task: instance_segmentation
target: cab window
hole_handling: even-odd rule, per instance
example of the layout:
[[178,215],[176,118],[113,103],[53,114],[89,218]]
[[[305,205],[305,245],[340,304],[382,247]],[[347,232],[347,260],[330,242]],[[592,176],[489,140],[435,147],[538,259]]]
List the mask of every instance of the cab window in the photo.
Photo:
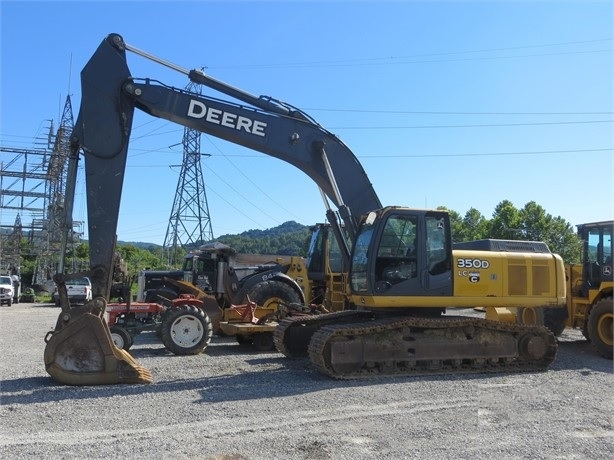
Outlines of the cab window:
[[376,283],[381,282],[388,286],[393,285],[417,276],[417,217],[409,215],[393,215],[388,218],[378,247],[375,271],[375,279]]
[[445,272],[450,269],[448,241],[446,237],[446,220],[440,217],[426,215],[426,238],[427,266],[428,270],[431,275],[437,275]]

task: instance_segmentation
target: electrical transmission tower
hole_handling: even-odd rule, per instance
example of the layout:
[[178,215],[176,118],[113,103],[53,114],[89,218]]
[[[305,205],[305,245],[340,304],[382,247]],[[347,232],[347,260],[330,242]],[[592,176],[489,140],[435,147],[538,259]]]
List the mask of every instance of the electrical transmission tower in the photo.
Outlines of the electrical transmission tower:
[[[49,135],[44,149],[31,149],[0,147],[0,152],[7,154],[1,159],[10,158],[8,162],[0,161],[0,213],[18,212],[14,226],[13,235],[20,234],[26,229],[32,252],[27,255],[36,255],[36,266],[32,283],[41,284],[50,279],[55,272],[59,258],[59,245],[61,237],[60,226],[63,220],[63,215],[66,187],[67,164],[70,138],[74,126],[71,99],[67,96],[60,124],[56,134],[53,133],[53,122],[49,130]],[[6,242],[3,248],[0,234],[0,260],[19,260],[18,246]],[[31,217],[30,223],[22,223],[24,212],[29,212]],[[73,232],[71,242],[80,234]],[[0,222],[0,230],[8,226]],[[11,254],[7,253],[7,248],[11,248]]]
[[[19,267],[21,263],[20,241],[24,228],[33,249],[28,255],[36,255],[37,259],[43,251],[40,241],[46,241],[48,233],[44,223],[44,219],[49,200],[46,184],[49,179],[47,168],[53,154],[49,148],[43,149],[30,149],[5,147],[1,146],[0,151],[2,155],[0,163],[0,272],[14,272],[14,267]],[[27,225],[22,225],[22,217],[26,212],[32,217]],[[49,145],[52,138],[53,123],[51,123],[48,139],[43,144]],[[12,227],[6,221],[15,213],[15,222]],[[7,233],[8,228],[12,228],[12,233]]]
[[[55,255],[63,256],[60,252],[64,218],[68,161],[70,150],[70,139],[74,126],[73,112],[70,95],[67,95],[65,104],[53,148],[53,154],[48,169],[47,194],[49,198],[49,205],[47,211],[46,225],[48,233],[47,245],[48,252]],[[73,227],[70,233],[69,245],[74,248],[75,238],[79,238],[80,234],[75,232]],[[72,266],[72,272],[76,271],[76,267]]]
[[[213,240],[213,236],[201,165],[200,140],[201,132],[185,127],[183,138],[183,160],[179,177],[174,201],[164,242],[164,248],[168,255],[168,264],[177,266],[178,260],[177,248],[192,244],[194,245]],[[187,91],[200,95],[202,91],[200,84],[190,82],[186,87]]]

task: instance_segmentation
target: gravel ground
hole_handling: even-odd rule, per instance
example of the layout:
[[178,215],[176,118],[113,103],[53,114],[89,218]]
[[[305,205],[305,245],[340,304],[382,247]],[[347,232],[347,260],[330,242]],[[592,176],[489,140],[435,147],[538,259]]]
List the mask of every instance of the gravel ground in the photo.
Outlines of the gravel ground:
[[200,459],[434,459],[520,459],[614,459],[614,402],[612,362],[597,356],[578,331],[565,331],[559,342],[557,358],[548,372],[522,374],[388,378],[337,382],[312,371],[305,360],[289,360],[277,353],[259,353],[228,338],[215,337],[203,355],[182,357],[169,354],[150,332],[138,336],[130,353],[142,364],[154,372],[155,384],[72,387],[59,385],[46,374],[43,363],[44,335],[54,326],[59,310],[46,304],[21,304],[0,308],[1,380],[0,458],[89,459],[105,458]]

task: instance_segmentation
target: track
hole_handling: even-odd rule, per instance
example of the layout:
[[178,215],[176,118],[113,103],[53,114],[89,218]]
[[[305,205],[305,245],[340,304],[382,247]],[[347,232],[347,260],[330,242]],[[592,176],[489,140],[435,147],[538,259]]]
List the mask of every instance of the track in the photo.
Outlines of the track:
[[279,351],[290,357],[309,356],[312,363],[321,373],[337,379],[348,379],[392,375],[414,375],[523,372],[546,370],[555,358],[557,347],[555,337],[546,328],[511,324],[465,317],[447,317],[440,319],[409,317],[396,317],[375,320],[370,312],[355,312],[336,313],[308,319],[292,319],[283,321],[276,332],[275,341]]
[[308,356],[308,349],[310,341],[314,333],[321,327],[331,324],[351,324],[357,322],[361,322],[368,321],[374,318],[374,314],[367,311],[361,311],[351,310],[321,315],[289,317],[279,323],[274,333],[274,342],[278,351],[290,358],[300,358]]

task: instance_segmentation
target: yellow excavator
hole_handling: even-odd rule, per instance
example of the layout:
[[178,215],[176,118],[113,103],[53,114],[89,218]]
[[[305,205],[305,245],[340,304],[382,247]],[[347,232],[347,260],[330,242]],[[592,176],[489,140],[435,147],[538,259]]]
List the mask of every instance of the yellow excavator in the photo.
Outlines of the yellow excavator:
[[[565,308],[566,290],[563,260],[540,242],[481,240],[454,249],[448,212],[382,205],[361,165],[348,146],[299,109],[270,97],[257,97],[206,75],[201,71],[185,69],[128,45],[119,34],[106,36],[81,73],[82,96],[79,114],[71,138],[70,172],[75,174],[79,152],[83,153],[85,164],[91,277],[94,299],[82,308],[70,308],[63,293],[60,297],[62,309],[55,328],[47,334],[44,358],[47,371],[56,381],[73,385],[152,382],[152,375],[124,351],[114,347],[107,326],[102,319],[109,294],[122,187],[133,117],[136,109],[289,162],[309,176],[320,189],[331,226],[348,269],[343,312],[284,319],[275,329],[274,339],[277,349],[287,357],[309,357],[311,364],[324,374],[339,379],[383,375],[411,375],[443,373],[511,372],[545,370],[556,356],[556,339],[546,327],[516,323],[515,309]],[[190,80],[237,100],[232,102],[171,87],[149,78],[141,79],[131,77],[126,57],[127,50],[187,75]],[[456,308],[485,307],[486,319],[453,315]]]

